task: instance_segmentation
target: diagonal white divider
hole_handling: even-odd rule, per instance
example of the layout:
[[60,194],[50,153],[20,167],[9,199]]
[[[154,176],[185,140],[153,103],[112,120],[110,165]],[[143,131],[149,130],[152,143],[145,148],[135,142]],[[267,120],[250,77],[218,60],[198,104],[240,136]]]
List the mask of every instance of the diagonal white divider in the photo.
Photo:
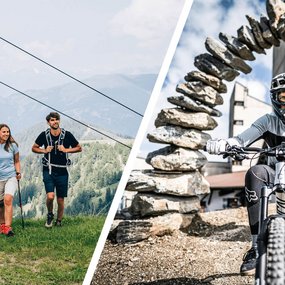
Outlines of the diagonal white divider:
[[137,154],[144,138],[151,116],[154,110],[160,94],[161,90],[169,69],[172,60],[190,11],[193,0],[186,0],[181,13],[169,46],[158,76],[153,90],[141,123],[131,151],[115,195],[100,236],[87,271],[83,284],[84,285],[90,285],[97,265],[113,221],[130,174]]

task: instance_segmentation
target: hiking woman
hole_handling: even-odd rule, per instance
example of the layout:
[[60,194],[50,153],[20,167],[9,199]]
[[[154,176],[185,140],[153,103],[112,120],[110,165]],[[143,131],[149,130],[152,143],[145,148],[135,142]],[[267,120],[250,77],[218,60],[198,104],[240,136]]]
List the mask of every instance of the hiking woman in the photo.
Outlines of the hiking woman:
[[14,234],[11,225],[12,225],[13,207],[13,201],[14,193],[16,192],[18,180],[21,179],[19,154],[18,145],[15,141],[11,135],[10,128],[5,124],[0,124],[0,222],[1,224],[0,229],[0,233],[4,234],[7,236],[13,236]]

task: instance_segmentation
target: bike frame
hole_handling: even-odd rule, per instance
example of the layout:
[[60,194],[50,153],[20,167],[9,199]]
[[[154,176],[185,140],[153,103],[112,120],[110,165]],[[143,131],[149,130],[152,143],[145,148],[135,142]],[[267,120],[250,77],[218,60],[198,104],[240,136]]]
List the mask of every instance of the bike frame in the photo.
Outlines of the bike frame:
[[257,245],[258,245],[258,255],[256,268],[255,281],[255,285],[266,285],[266,259],[267,249],[266,245],[267,239],[267,229],[268,211],[269,197],[272,192],[272,189],[267,187],[268,186],[264,186],[261,190],[260,206],[259,217],[259,229]]

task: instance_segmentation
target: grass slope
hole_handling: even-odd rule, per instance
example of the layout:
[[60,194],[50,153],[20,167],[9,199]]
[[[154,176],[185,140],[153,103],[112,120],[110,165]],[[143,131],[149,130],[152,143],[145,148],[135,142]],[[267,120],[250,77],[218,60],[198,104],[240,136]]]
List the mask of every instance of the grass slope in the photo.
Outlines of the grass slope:
[[80,216],[76,217],[65,217],[63,221],[63,227],[54,227],[48,230],[44,226],[45,220],[41,219],[39,220],[33,219],[25,220],[25,228],[22,229],[20,218],[13,222],[13,228],[16,235],[13,237],[0,236],[0,284],[15,285],[39,285],[54,285],[58,284],[67,285],[82,284],[85,275],[101,231],[105,218],[104,216],[90,217],[92,216]]

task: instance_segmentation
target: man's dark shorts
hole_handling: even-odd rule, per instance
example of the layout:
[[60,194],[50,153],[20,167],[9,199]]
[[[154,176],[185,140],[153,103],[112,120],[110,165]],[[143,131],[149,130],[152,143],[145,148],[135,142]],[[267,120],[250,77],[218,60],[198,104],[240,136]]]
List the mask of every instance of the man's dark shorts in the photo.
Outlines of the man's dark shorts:
[[61,198],[66,197],[67,197],[68,187],[68,174],[61,175],[63,174],[58,175],[57,173],[53,173],[49,174],[49,171],[44,170],[43,173],[43,180],[45,187],[46,193],[53,192],[54,192],[54,189],[56,189],[56,196]]

